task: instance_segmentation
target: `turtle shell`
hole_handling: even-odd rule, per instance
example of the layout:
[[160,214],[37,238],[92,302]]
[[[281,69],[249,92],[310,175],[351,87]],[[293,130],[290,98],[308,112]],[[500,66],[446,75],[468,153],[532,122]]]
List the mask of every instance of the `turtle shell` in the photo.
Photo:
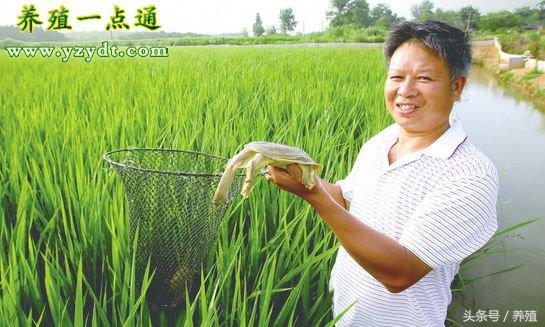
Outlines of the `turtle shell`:
[[313,166],[314,171],[323,167],[319,164],[313,161],[311,157],[303,150],[299,148],[276,143],[261,141],[256,141],[246,144],[244,148],[255,152],[260,153],[269,158],[275,161],[288,161],[294,163],[309,165]]

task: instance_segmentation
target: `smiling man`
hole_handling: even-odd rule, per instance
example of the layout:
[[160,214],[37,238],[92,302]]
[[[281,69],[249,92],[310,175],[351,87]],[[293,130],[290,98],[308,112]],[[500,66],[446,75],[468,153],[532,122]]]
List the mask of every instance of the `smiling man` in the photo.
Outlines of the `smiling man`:
[[297,195],[308,201],[329,227],[341,244],[331,276],[330,287],[333,292],[334,316],[342,314],[338,326],[444,326],[448,306],[452,298],[450,286],[462,260],[483,246],[497,230],[496,206],[498,194],[498,177],[494,164],[468,140],[460,122],[449,118],[454,102],[459,98],[466,83],[471,65],[471,50],[468,36],[459,29],[437,21],[423,23],[405,22],[393,27],[384,46],[388,72],[384,87],[385,105],[396,122],[368,140],[362,147],[351,172],[346,178],[333,184],[316,177],[316,184],[310,191],[301,184],[301,172],[297,165],[289,165],[286,170],[269,166],[270,181],[279,187]]

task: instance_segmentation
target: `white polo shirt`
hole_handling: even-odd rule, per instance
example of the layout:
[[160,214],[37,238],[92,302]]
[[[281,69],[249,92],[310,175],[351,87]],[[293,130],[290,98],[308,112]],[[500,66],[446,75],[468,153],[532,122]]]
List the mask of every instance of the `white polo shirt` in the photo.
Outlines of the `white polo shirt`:
[[452,298],[450,286],[462,260],[483,246],[494,234],[497,229],[496,205],[498,196],[498,180],[496,167],[484,154],[468,141],[460,122],[456,119],[451,118],[450,127],[441,137],[425,149],[403,156],[390,166],[388,160],[388,152],[398,138],[399,125],[394,124],[377,134],[364,144],[349,175],[336,183],[341,186],[344,198],[351,203],[350,212],[367,225],[399,242],[433,269],[417,283],[400,293],[391,293],[379,282],[354,261],[341,245],[332,271],[329,287],[333,292],[333,311],[335,317],[347,309],[337,326],[444,326],[448,306]]

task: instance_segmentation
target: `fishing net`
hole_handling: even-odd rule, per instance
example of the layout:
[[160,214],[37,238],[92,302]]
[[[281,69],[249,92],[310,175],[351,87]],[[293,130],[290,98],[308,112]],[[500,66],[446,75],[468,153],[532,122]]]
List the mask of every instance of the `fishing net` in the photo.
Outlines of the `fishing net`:
[[118,173],[124,184],[129,210],[129,240],[131,245],[135,244],[135,254],[137,279],[141,280],[149,259],[151,269],[156,272],[148,291],[148,299],[163,307],[173,307],[180,303],[185,296],[185,290],[200,270],[214,244],[220,222],[225,210],[230,202],[240,190],[244,175],[237,175],[230,189],[227,203],[219,206],[212,204],[212,198],[227,159],[196,152],[176,150],[156,149],[125,149],[106,153],[104,159]]

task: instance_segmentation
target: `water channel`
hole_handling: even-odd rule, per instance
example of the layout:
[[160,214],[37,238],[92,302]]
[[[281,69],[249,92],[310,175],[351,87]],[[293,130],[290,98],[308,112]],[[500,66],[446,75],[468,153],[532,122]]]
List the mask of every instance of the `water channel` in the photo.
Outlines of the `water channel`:
[[469,288],[464,303],[469,308],[465,309],[454,303],[450,309],[456,320],[462,321],[464,311],[473,307],[473,314],[478,310],[498,310],[501,322],[506,315],[508,324],[492,323],[483,325],[513,325],[512,315],[514,310],[530,311],[535,309],[538,322],[532,325],[545,326],[545,133],[545,111],[541,111],[529,102],[521,99],[518,95],[501,84],[481,68],[475,67],[472,72],[461,101],[456,103],[453,114],[460,118],[470,141],[485,153],[495,164],[499,172],[500,190],[498,205],[498,221],[501,229],[532,218],[542,218],[510,234],[503,243],[508,252],[484,257],[469,271],[469,276],[476,277],[484,275],[520,264],[526,265],[516,270],[478,280]]

